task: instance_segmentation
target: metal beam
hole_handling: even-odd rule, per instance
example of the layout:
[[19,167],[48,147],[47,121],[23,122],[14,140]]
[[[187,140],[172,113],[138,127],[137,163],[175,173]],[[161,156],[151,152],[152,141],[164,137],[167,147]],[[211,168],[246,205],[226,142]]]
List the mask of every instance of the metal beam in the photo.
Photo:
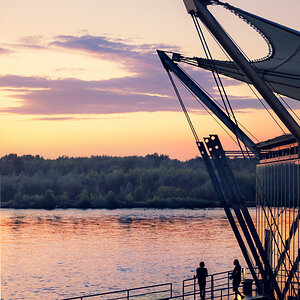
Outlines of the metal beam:
[[[188,12],[192,15],[197,15],[204,24],[218,41],[235,62],[245,74],[261,95],[288,129],[294,135],[296,139],[300,142],[300,127],[297,123],[277,98],[266,83],[262,78],[247,60],[223,29],[222,27],[214,17],[209,11],[206,6],[207,2],[203,2],[203,0],[193,0],[193,6],[189,6]],[[196,11],[192,8],[196,6]]]
[[[298,248],[298,255],[292,267],[292,268],[289,273],[288,278],[285,284],[285,286],[282,293],[284,297],[287,293],[292,283],[292,280],[296,273],[299,265],[299,259],[300,251]],[[299,294],[299,289],[298,288],[298,292]],[[299,283],[298,281],[298,285],[299,287]],[[293,289],[294,291],[296,290],[294,289]]]
[[245,245],[241,235],[239,231],[233,216],[228,205],[221,187],[218,179],[216,175],[209,157],[203,142],[197,142],[197,145],[207,170],[210,177],[215,190],[218,196],[218,198],[226,214],[228,220],[230,224],[244,257],[250,271],[255,282],[257,288],[260,293],[262,293],[261,286],[256,274],[254,267],[252,263]]
[[290,245],[293,237],[296,233],[299,226],[299,224],[300,210],[299,210],[295,220],[294,221],[290,229],[289,235],[285,242],[283,251],[280,255],[277,266],[274,271],[276,276],[277,276],[278,273],[282,264],[285,260],[287,254],[290,249]]
[[[264,250],[248,210],[244,204],[243,198],[235,179],[232,171],[228,164],[224,151],[217,135],[210,135],[210,137],[205,139],[205,141],[210,152],[215,159],[215,164],[218,169],[219,176],[222,178],[222,186],[231,197],[232,201],[231,203],[238,219],[249,246],[260,270],[265,283],[272,282],[273,288],[275,289],[278,299],[282,299],[282,295],[275,277]],[[262,268],[260,258],[262,259],[265,269]],[[253,240],[255,244],[254,247]]]
[[214,102],[213,100],[209,98],[207,94],[183,71],[177,64],[173,62],[167,54],[163,51],[157,49],[157,52],[166,71],[168,72],[172,71],[189,90],[217,116],[227,127],[230,131],[234,133],[253,153],[258,154],[258,152],[255,147],[255,143],[230,119]]
[[[204,138],[206,144],[208,149],[214,160],[214,164],[218,172],[222,189],[223,189],[225,194],[228,206],[230,205],[233,209],[241,229],[243,233],[259,271],[264,281],[265,290],[268,284],[268,277],[255,246],[253,242],[250,234],[244,219],[240,211],[239,202],[236,198],[236,196],[232,188],[232,184],[229,182],[222,165],[220,161],[220,156],[225,153],[222,148],[221,144],[217,143],[218,145],[211,146],[212,139],[214,139],[218,136],[212,135],[210,137]],[[267,292],[270,293],[270,291]]]

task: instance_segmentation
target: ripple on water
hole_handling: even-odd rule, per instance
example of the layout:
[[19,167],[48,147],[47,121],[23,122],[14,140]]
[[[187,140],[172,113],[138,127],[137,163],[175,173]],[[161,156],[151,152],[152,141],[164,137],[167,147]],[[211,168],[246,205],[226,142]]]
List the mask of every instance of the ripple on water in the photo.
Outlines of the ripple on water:
[[232,260],[237,257],[241,259],[241,254],[222,209],[176,210],[169,209],[163,210],[156,209],[108,210],[23,210],[1,209],[2,265],[2,298],[7,299],[57,299],[69,296],[74,296],[160,283],[171,282],[175,284],[175,289],[180,289],[183,279],[191,278],[200,260],[204,260],[210,273],[232,269]]

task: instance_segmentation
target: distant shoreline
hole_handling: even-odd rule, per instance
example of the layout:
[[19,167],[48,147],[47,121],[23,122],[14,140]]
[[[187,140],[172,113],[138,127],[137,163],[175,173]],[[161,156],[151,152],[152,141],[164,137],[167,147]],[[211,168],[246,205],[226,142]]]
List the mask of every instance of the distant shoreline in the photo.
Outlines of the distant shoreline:
[[[19,156],[12,154],[0,158],[1,182],[1,208],[28,209],[65,209],[69,208],[88,209],[153,208],[179,209],[183,208],[187,209],[220,207],[218,199],[201,158],[192,159],[185,162],[169,158],[165,155],[159,155],[155,153],[144,157],[133,156],[129,157],[116,157],[100,156],[88,158],[73,158],[63,157],[53,160],[45,159],[39,156]],[[257,161],[253,159],[231,159],[230,163],[247,205],[255,207],[255,168]]]

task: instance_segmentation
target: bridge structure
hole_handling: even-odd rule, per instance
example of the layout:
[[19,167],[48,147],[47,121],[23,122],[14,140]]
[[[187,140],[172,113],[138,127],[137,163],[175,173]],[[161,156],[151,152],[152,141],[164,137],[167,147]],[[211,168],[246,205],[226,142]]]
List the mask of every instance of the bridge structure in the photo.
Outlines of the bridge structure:
[[[300,243],[299,224],[300,190],[300,127],[296,119],[300,120],[281,95],[289,97],[296,101],[300,101],[300,32],[286,27],[217,0],[183,0],[186,8],[192,19],[207,58],[187,57],[179,53],[158,50],[158,55],[167,73],[181,107],[185,115],[220,202],[223,207],[245,259],[257,290],[271,299],[300,299],[299,271],[299,247]],[[256,174],[256,222],[252,221],[233,173],[227,156],[217,135],[211,134],[200,140],[173,77],[175,77],[208,112],[221,121],[230,132],[234,134],[244,158],[254,155],[259,158]],[[261,101],[253,88],[260,94],[264,106],[268,105],[282,123],[290,132],[269,140],[257,143],[241,125],[236,118],[221,78],[221,74],[233,78],[248,84],[257,97]],[[214,4],[229,10],[253,27],[265,40],[269,48],[269,54],[262,59],[251,61],[208,9]],[[183,63],[211,71],[223,105],[211,97],[207,91],[182,68]],[[227,57],[228,61],[214,60],[202,29],[203,24],[212,35]]]

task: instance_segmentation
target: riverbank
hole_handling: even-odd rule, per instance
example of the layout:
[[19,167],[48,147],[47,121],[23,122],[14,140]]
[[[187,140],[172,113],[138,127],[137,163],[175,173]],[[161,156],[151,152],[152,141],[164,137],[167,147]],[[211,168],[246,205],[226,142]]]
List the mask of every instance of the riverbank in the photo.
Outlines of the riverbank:
[[[109,209],[124,208],[197,208],[220,207],[217,198],[202,160],[198,157],[184,162],[172,159],[164,155],[153,154],[142,157],[135,156],[122,157],[97,156],[89,158],[75,158],[63,157],[53,160],[45,159],[39,156],[26,155],[20,157],[14,154],[0,158],[1,182],[1,208],[29,209],[80,208],[105,208]],[[248,206],[255,206],[255,159],[234,159],[230,162]]]

